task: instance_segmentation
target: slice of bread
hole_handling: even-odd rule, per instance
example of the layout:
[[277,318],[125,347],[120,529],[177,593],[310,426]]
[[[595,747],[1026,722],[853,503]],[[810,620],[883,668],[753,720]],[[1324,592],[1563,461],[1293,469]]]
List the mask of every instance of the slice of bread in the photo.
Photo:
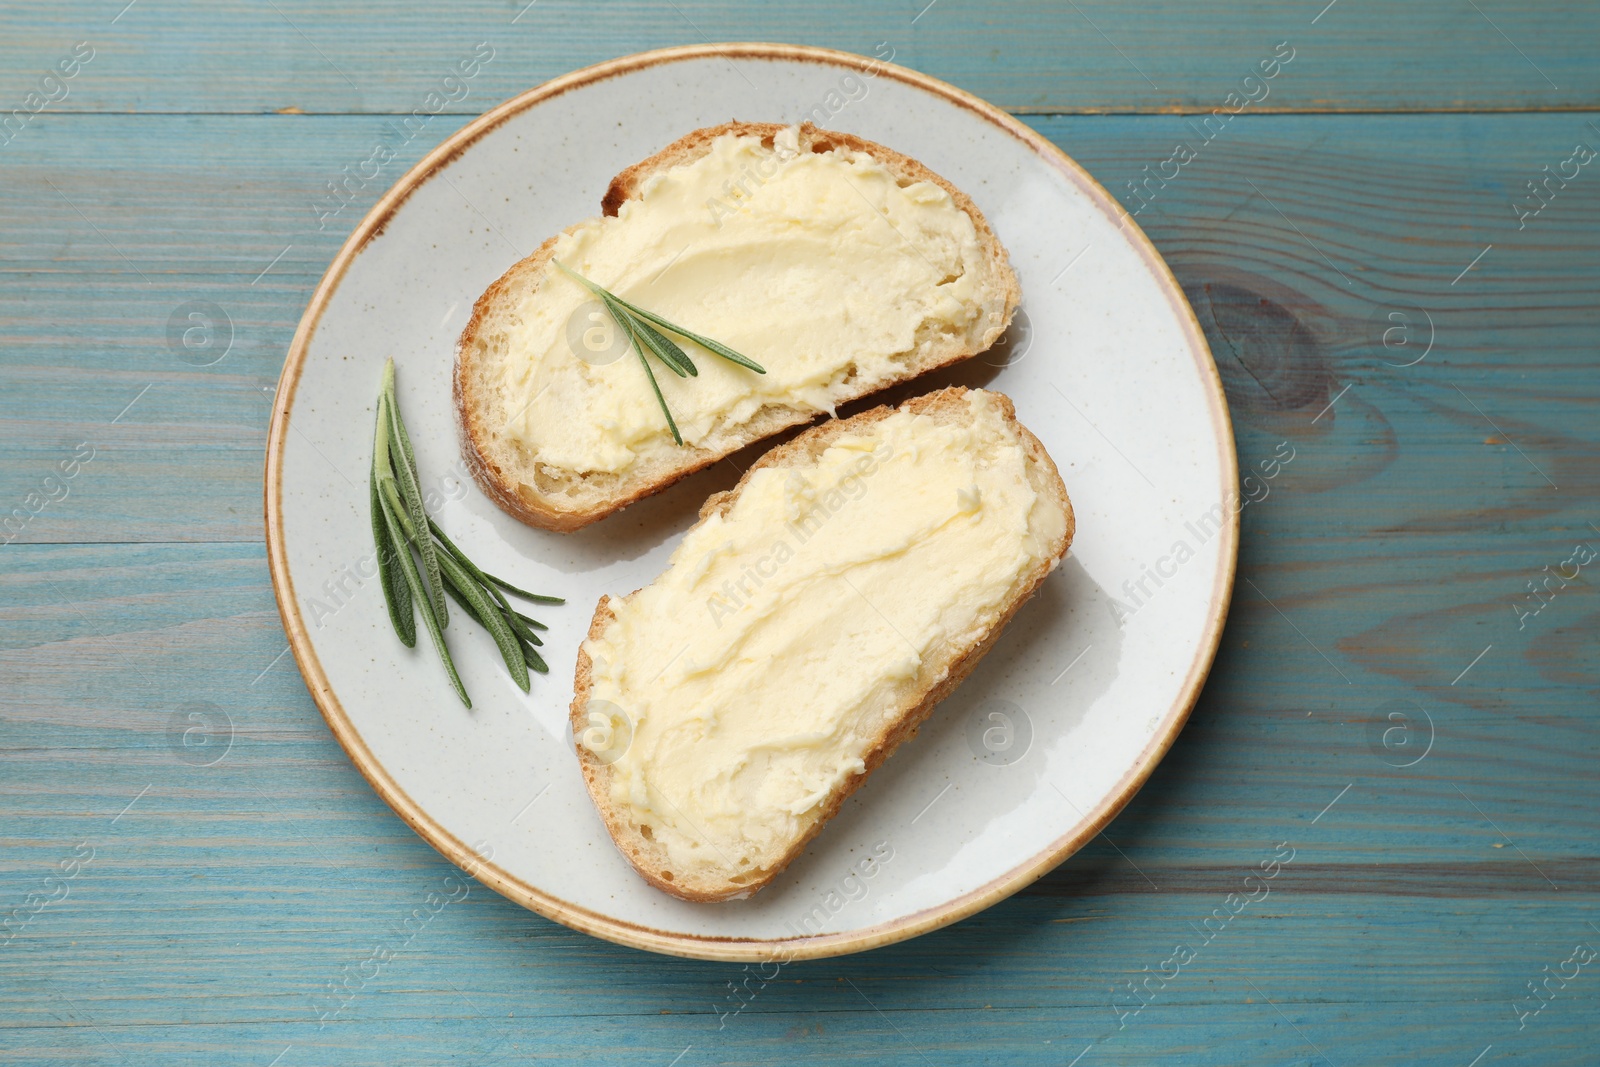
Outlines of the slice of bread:
[[[801,852],[872,770],[908,739],[990,650],[1011,618],[1067,553],[1076,523],[1058,470],[1038,439],[1017,421],[1010,399],[995,392],[952,388],[815,427],[764,455],[732,490],[711,496],[660,578],[625,598],[602,597],[578,656],[570,717],[576,749],[589,792],[617,847],[642,876],[659,889],[688,901],[710,902],[747,896],[767,884]],[[721,574],[738,575],[736,587],[715,585]],[[835,483],[819,471],[842,469],[850,472]],[[808,501],[809,513],[781,502]]]
[[[695,131],[615,177],[602,201],[604,217],[576,224],[509,269],[479,298],[455,351],[454,398],[464,457],[482,487],[501,508],[528,524],[561,532],[582,528],[754,442],[861,397],[983,352],[1004,333],[1021,296],[1005,250],[970,197],[917,161],[869,140],[812,126],[734,122]],[[651,357],[651,367],[683,432],[685,445],[675,445],[636,357],[613,343],[602,366],[575,353],[570,314],[587,305],[594,328],[612,330],[588,295],[555,268],[553,259],[586,274],[573,258],[652,205],[682,207],[672,244],[593,265],[592,281],[688,329],[729,345],[766,367],[767,376],[732,367],[692,343],[684,342],[701,375],[681,382]],[[861,219],[819,263],[839,272],[833,297],[818,300],[816,271],[803,301],[790,282],[811,264],[792,262],[796,247],[761,240],[755,219],[768,220],[777,241],[822,211],[858,213]],[[883,272],[862,279],[840,266],[866,260],[851,251],[889,245],[925,276],[912,295],[939,312],[919,320],[899,321],[892,349],[868,349],[888,334],[847,333],[865,309],[907,307],[906,278]],[[763,327],[783,345],[822,345],[836,362],[831,378],[790,389],[782,375],[797,362],[761,343]],[[808,157],[848,161],[843,185],[781,200],[785,166]],[[731,180],[700,191],[675,188],[712,169],[733,150],[746,151],[746,165]],[[935,202],[941,218],[960,222],[960,233],[922,232],[911,213]],[[718,411],[697,420],[675,409],[721,389]],[[575,443],[619,422],[618,403],[631,429],[601,446]],[[690,291],[683,300],[662,296],[677,282]],[[709,239],[743,242],[709,249]],[[869,171],[874,182],[849,178]]]

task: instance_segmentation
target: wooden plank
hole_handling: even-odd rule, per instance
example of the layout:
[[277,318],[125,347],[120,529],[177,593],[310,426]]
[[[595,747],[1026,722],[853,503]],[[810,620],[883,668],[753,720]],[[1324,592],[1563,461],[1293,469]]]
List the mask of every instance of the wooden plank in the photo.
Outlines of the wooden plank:
[[[485,998],[476,985],[462,985],[443,950],[408,958],[411,985],[369,999],[452,1005],[433,1015],[383,1015],[375,1013],[319,1031],[311,1023],[194,1020],[180,1026],[88,1025],[85,1007],[55,1006],[56,1023],[0,1033],[5,1049],[29,1064],[141,1061],[168,1064],[266,1064],[281,1054],[283,1063],[393,1064],[397,1049],[421,1062],[605,1064],[628,1063],[793,1063],[798,1048],[822,1062],[923,1065],[928,1063],[1067,1064],[1080,1053],[1082,1065],[1168,1062],[1223,1067],[1244,1063],[1357,1063],[1465,1067],[1489,1046],[1502,1058],[1524,1062],[1581,1066],[1591,1062],[1581,1024],[1555,1014],[1559,1000],[1529,1025],[1536,1038],[1478,1041],[1457,1035],[1490,1032],[1485,1018],[1501,1005],[1444,1005],[1409,1001],[1402,980],[1384,984],[1394,1000],[1312,1004],[1283,997],[1270,976],[1221,967],[1193,978],[1227,990],[1213,1002],[1147,1008],[1126,1030],[1096,1042],[1112,1014],[1091,997],[1065,1004],[980,1003],[946,1009],[901,1007],[907,988],[950,988],[949,975],[896,968],[881,981],[863,981],[859,970],[795,980],[788,1001],[807,1006],[797,1011],[749,1009],[719,1030],[715,1014],[658,1009],[659,1014],[617,1014],[593,1010],[612,990],[588,985],[572,1006],[582,1024],[484,1005],[526,1005],[526,997]],[[678,976],[687,995],[713,993],[737,974]],[[582,959],[582,970],[612,968],[619,976],[636,969],[623,959]],[[240,1000],[256,992],[249,978],[235,985]],[[571,973],[581,967],[552,964],[549,970]],[[522,944],[520,950],[548,951],[552,946]],[[1414,988],[1429,977],[1409,974]]]
[[[52,95],[67,93],[45,112],[241,112],[410,113],[440,90],[445,110],[469,114],[569,70],[632,52],[709,41],[792,41],[885,56],[961,86],[1003,107],[1030,112],[1211,111],[1286,40],[1297,54],[1259,106],[1276,110],[1516,110],[1591,107],[1600,89],[1600,70],[1574,42],[1600,39],[1600,11],[1578,0],[1463,5],[1442,0],[1375,7],[1351,2],[1285,4],[1254,0],[1224,5],[1176,5],[1150,0],[1112,6],[1025,0],[999,8],[947,0],[826,0],[805,5],[747,5],[728,0],[688,0],[667,6],[634,0],[606,4],[603,15],[579,0],[472,0],[452,6],[447,21],[425,6],[325,4],[310,0],[161,4],[144,1],[131,6],[37,6],[10,11],[0,45],[0,69],[16,72],[5,108],[21,107],[35,80],[85,41],[94,57]],[[494,56],[464,87],[442,81],[481,42]]]

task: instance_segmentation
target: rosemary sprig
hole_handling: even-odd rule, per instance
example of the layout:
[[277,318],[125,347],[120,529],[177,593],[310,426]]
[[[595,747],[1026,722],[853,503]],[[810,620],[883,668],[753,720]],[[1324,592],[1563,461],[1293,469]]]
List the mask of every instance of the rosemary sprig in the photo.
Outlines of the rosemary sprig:
[[761,365],[721,343],[685,329],[612,293],[571,270],[558,261],[552,260],[562,272],[588,289],[597,296],[620,327],[625,330],[646,374],[676,443],[681,446],[684,442],[645,355],[646,347],[668,368],[680,377],[698,376],[698,370],[686,352],[662,330],[678,335],[735,364],[760,374],[766,373]]
[[[457,602],[463,612],[490,632],[514,681],[525,693],[530,690],[529,670],[547,674],[549,667],[535,648],[543,643],[532,630],[547,628],[512,609],[502,589],[529,601],[562,604],[564,599],[529,593],[479,569],[424,511],[413,450],[397,405],[393,360],[386,362],[378,402],[369,490],[372,526],[386,606],[397,635],[408,648],[416,645],[415,605],[421,604],[424,623],[455,690],[466,708],[472,705],[443,637],[448,621],[444,605],[446,595]],[[424,564],[420,570],[412,554],[413,548]]]

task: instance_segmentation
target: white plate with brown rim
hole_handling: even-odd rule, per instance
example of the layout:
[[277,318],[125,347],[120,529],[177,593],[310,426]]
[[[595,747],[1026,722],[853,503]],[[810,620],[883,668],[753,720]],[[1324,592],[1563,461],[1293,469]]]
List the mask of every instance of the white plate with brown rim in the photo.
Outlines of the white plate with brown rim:
[[[320,283],[294,337],[277,394],[266,467],[266,530],[274,588],[295,658],[334,734],[379,794],[429,843],[498,892],[553,920],[624,945],[685,956],[744,961],[834,956],[906,939],[972,915],[1042,876],[1091,839],[1131,798],[1175,739],[1197,697],[1221,635],[1236,563],[1238,478],[1225,397],[1202,332],[1169,269],[1135,223],[1081,167],[1017,119],[946,83],[866,57],[788,44],[724,44],[667,49],[620,58],[558,78],[497,107],[441,144],[388,191],[358,226]],[[801,857],[752,899],[711,905],[684,902],[650,888],[616,851],[586,792],[566,722],[576,652],[598,597],[644,586],[661,570],[707,494],[731,487],[739,472],[722,463],[575,535],[529,529],[501,512],[464,473],[449,393],[453,346],[479,293],[549,235],[595,213],[612,176],[687,132],[731,119],[816,123],[860,135],[918,159],[970,194],[1008,249],[1024,293],[1017,323],[994,351],[892,393],[893,399],[952,383],[1002,390],[1060,466],[1079,524],[1069,558],[1019,613],[992,652],[921,730],[856,793]],[[569,602],[544,610],[552,670],[523,695],[509,680],[486,634],[451,628],[451,648],[475,707],[458,704],[425,637],[409,650],[393,635],[374,573],[365,481],[380,368],[391,355],[429,504],[444,528],[481,566]]]

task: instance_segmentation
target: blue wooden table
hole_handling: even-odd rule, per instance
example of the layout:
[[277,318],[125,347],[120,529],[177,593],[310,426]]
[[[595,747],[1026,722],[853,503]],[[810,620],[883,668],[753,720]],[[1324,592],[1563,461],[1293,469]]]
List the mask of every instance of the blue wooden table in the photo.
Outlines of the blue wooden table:
[[[0,1062],[27,1064],[269,1065],[490,1063],[1317,1064],[1596,1064],[1600,1023],[1600,650],[1600,250],[1600,12],[1593,4],[1496,0],[1166,3],[815,0],[805,5],[474,0],[438,5],[68,0],[0,12],[0,567]],[[885,55],[1013,109],[1084,164],[1137,215],[1190,293],[1226,382],[1244,466],[1291,442],[1297,458],[1244,513],[1239,587],[1217,664],[1191,723],[1142,793],[1093,845],[1011,900],[942,932],[864,955],[793,965],[735,1015],[740,966],[649,956],[570,932],[476,886],[433,907],[452,869],[378,801],[332,740],[286,652],[264,562],[260,477],[271,395],[291,333],[319,275],[380,188],[470,116],[557,73],[627,52],[706,40],[788,40]],[[495,57],[347,207],[330,213],[326,187],[482,41]],[[1281,47],[1294,54],[1265,94],[1244,79]],[[1219,133],[1202,125],[1233,93],[1250,101]],[[181,337],[195,307],[221,310],[205,338]],[[1250,896],[1243,878],[1277,857],[1268,896]],[[1174,145],[1206,137],[1202,152],[1179,166]]]

